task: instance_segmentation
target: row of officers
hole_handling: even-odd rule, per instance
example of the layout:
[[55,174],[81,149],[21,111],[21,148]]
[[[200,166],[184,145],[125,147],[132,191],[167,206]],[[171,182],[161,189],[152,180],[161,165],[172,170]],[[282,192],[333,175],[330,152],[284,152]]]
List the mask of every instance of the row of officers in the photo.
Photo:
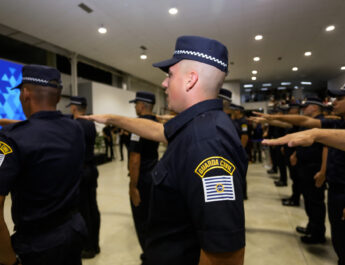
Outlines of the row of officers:
[[[218,41],[196,36],[181,36],[177,41],[173,58],[153,65],[169,74],[162,84],[166,90],[169,109],[178,114],[166,123],[159,123],[152,111],[155,99],[153,94],[139,91],[133,101],[139,119],[109,114],[85,116],[86,100],[79,97],[71,97],[71,109],[74,115],[74,120],[55,110],[61,91],[60,73],[54,68],[35,65],[23,66],[22,82],[19,86],[21,103],[28,120],[5,126],[0,132],[0,214],[3,212],[5,198],[11,191],[12,201],[12,218],[15,225],[15,234],[10,237],[2,214],[0,218],[0,264],[54,264],[81,264],[81,255],[92,257],[101,251],[98,244],[100,220],[96,197],[98,171],[93,162],[93,146],[96,133],[93,121],[116,126],[132,132],[129,150],[129,166],[130,178],[129,191],[135,227],[142,250],[141,260],[143,265],[196,264],[244,264],[245,234],[243,201],[246,197],[246,176],[248,161],[245,149],[248,139],[248,130],[242,106],[232,106],[232,122],[227,112],[231,96],[228,91],[219,90],[227,72],[228,55],[226,47]],[[341,265],[345,264],[344,253],[345,239],[343,213],[345,206],[344,152],[329,147],[328,151],[322,144],[317,143],[307,148],[284,149],[285,157],[296,157],[289,162],[296,172],[292,177],[304,196],[309,223],[302,232],[307,235],[301,239],[306,243],[323,242],[325,213],[324,200],[324,175],[329,186],[328,198],[329,216],[332,229],[332,241]],[[345,128],[343,120],[325,119],[316,111],[319,106],[317,99],[309,99],[303,106],[304,115],[266,114],[257,113],[256,122],[292,129],[294,125],[300,127]],[[332,91],[336,98],[334,109],[340,115],[345,115],[345,91]],[[162,159],[158,161],[158,142],[168,143],[167,149]],[[276,142],[266,142],[275,150],[281,150],[282,142],[289,140],[279,138]],[[306,112],[309,106],[314,108],[311,115]]]
[[[20,100],[27,120],[6,125],[0,132],[0,264],[9,265],[21,264],[28,265],[74,265],[81,264],[82,253],[92,256],[100,252],[98,242],[100,218],[96,200],[96,193],[98,172],[92,160],[95,135],[95,126],[91,120],[120,127],[132,132],[131,137],[129,162],[130,180],[129,190],[135,226],[143,251],[141,258],[144,265],[173,264],[243,264],[245,243],[243,195],[243,182],[247,169],[247,159],[236,130],[228,116],[222,110],[222,103],[216,97],[228,71],[228,49],[216,40],[195,36],[178,37],[173,58],[153,65],[169,74],[162,84],[166,88],[168,108],[179,114],[164,124],[157,122],[152,110],[155,100],[154,95],[146,92],[138,92],[134,101],[138,119],[112,115],[84,116],[86,105],[85,99],[77,97],[70,98],[74,119],[65,116],[56,110],[62,87],[60,73],[54,68],[38,65],[27,65],[22,68],[22,83],[13,89],[20,89]],[[5,198],[10,192],[12,199],[12,217],[16,232],[10,237],[3,215]],[[159,141],[167,143],[167,150],[159,162],[157,149]]]

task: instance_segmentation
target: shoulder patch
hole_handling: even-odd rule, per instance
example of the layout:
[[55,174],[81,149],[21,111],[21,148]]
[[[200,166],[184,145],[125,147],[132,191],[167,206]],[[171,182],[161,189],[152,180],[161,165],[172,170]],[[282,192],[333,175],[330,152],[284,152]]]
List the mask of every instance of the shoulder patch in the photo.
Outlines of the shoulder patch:
[[233,176],[225,175],[221,176],[217,176],[207,177],[202,179],[204,191],[205,202],[221,201],[228,200],[236,200],[235,195],[235,193],[233,181]]
[[203,160],[197,167],[194,172],[202,178],[204,177],[206,173],[213,169],[217,168],[222,169],[228,173],[232,176],[236,168],[235,167],[231,162],[224,158],[220,156],[213,156]]
[[248,131],[248,127],[247,124],[243,124],[241,125],[242,131]]
[[11,147],[5,143],[1,141],[0,142],[0,152],[4,155],[6,155],[12,153],[13,151]]
[[132,141],[139,142],[140,140],[140,136],[137,135],[133,133],[132,132],[130,140]]

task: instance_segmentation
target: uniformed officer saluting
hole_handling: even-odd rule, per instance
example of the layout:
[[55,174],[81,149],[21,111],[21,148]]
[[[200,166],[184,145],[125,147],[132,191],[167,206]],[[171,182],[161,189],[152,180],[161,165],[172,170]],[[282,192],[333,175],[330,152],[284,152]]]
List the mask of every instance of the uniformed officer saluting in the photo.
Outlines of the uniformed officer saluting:
[[181,36],[177,41],[173,58],[153,65],[168,73],[168,77],[162,83],[168,96],[168,107],[179,114],[164,125],[149,120],[128,118],[115,115],[95,115],[88,118],[101,122],[109,122],[147,138],[169,142],[166,152],[153,171],[153,184],[151,194],[146,251],[149,265],[216,264],[243,264],[245,240],[243,198],[242,189],[243,179],[247,169],[246,155],[231,121],[222,110],[222,102],[217,97],[219,89],[222,85],[228,69],[228,55],[226,47],[217,41],[201,37],[191,36]]
[[[22,82],[18,87],[20,91],[20,100],[28,120],[4,127],[0,132],[0,263],[7,265],[22,263],[16,259],[16,252],[20,257],[24,265],[54,264],[59,265],[71,264],[72,265],[81,264],[80,256],[81,252],[82,235],[86,230],[84,220],[76,211],[80,177],[84,155],[83,131],[77,122],[64,116],[55,109],[60,97],[62,85],[61,87],[60,73],[54,68],[37,65],[23,66],[22,75]],[[15,234],[10,238],[3,215],[5,197],[11,191],[12,201],[12,218],[15,225]]]
[[80,124],[84,131],[85,151],[85,160],[83,166],[81,183],[80,184],[80,195],[79,210],[85,221],[88,231],[88,236],[85,238],[82,253],[82,258],[93,258],[96,254],[100,253],[99,241],[100,219],[100,214],[97,202],[97,187],[98,185],[97,180],[99,174],[94,159],[94,147],[97,134],[94,122],[83,119],[79,117],[86,114],[87,106],[87,102],[86,98],[78,96],[72,96],[69,104],[65,107],[70,107],[70,109],[74,119]]
[[[158,149],[159,143],[154,141],[148,140],[135,134],[131,134],[129,149],[129,168],[130,178],[129,191],[131,202],[131,206],[135,227],[139,242],[143,251],[141,256],[142,264],[146,264],[145,249],[145,239],[147,222],[149,207],[150,191],[152,183],[152,177],[151,172],[158,162]],[[135,103],[135,108],[137,115],[141,118],[157,121],[156,117],[152,112],[155,101],[155,95],[149,92],[140,91],[136,93],[135,99],[130,101],[130,103]]]

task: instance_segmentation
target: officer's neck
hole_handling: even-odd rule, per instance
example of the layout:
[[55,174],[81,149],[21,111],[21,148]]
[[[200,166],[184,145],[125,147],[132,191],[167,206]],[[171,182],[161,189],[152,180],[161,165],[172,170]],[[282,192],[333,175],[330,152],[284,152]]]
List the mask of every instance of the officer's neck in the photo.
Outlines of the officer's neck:
[[148,110],[143,110],[140,114],[140,116],[149,115],[153,115],[153,112]]
[[38,105],[33,105],[32,107],[31,105],[29,112],[27,116],[29,117],[34,114],[41,111],[57,111],[56,106],[47,105],[43,105],[37,106]]

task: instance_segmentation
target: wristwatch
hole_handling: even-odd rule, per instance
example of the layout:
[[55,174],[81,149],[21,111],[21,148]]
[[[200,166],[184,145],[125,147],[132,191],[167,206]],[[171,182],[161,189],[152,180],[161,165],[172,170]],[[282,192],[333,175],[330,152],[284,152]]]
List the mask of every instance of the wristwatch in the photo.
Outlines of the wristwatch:
[[22,262],[19,256],[17,254],[16,256],[16,262],[12,265],[17,265],[22,264]]

